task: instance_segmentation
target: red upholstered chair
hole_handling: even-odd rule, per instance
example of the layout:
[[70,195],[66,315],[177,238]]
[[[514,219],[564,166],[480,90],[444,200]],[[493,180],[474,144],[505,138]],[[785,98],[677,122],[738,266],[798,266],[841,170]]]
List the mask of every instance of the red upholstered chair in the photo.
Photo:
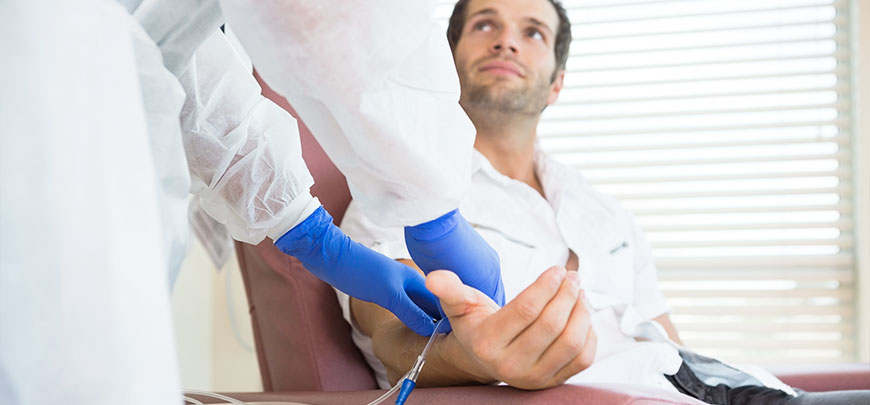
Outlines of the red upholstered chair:
[[[237,243],[236,248],[248,298],[258,359],[265,393],[230,394],[245,401],[288,401],[324,404],[365,403],[379,396],[384,391],[378,390],[372,372],[351,340],[349,327],[344,320],[332,288],[308,273],[297,260],[278,251],[269,239],[256,246]],[[409,403],[515,403],[546,404],[555,403],[600,404],[700,404],[691,398],[661,390],[621,385],[601,384],[593,386],[567,385],[540,391],[525,391],[503,386],[458,387],[418,389],[411,395]],[[313,139],[304,126],[301,130],[303,154],[316,181],[312,193],[317,196],[336,221],[340,222],[350,198],[345,180]],[[264,85],[264,94],[293,113],[284,99],[276,95]],[[863,374],[850,373],[854,380]],[[863,386],[870,389],[870,377]]]
[[[292,401],[312,403],[365,403],[380,395],[372,372],[350,338],[350,328],[343,319],[334,290],[306,271],[297,260],[278,251],[269,239],[256,246],[237,242],[236,250],[248,298],[259,365],[265,394],[238,394],[239,399],[266,401]],[[506,387],[464,387],[415,390],[409,402],[468,403],[499,403],[516,400],[532,403],[564,402],[569,398],[585,398],[593,401],[585,403],[644,403],[643,398],[671,398],[672,403],[697,403],[685,397],[644,389],[626,389],[622,387],[590,387],[566,386],[552,390],[529,392]],[[343,175],[336,169],[305,127],[301,124],[303,155],[316,182],[312,190],[339,224],[350,199],[350,194]],[[264,94],[295,115],[287,102],[264,85]]]
[[[370,369],[350,338],[350,327],[344,321],[333,289],[305,270],[298,260],[279,251],[269,238],[256,246],[236,242],[236,250],[248,298],[263,386],[266,391],[334,391],[377,388],[376,383]],[[319,198],[327,211],[340,223],[351,197],[344,176],[339,172],[312,137],[307,128],[300,126],[304,159],[316,181],[311,193]],[[264,93],[296,115],[284,100],[264,86]]]

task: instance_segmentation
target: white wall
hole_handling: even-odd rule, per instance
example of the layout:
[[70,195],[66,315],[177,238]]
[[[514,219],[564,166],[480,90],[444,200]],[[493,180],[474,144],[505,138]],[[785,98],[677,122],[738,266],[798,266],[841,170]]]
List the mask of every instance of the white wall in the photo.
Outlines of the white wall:
[[[224,392],[258,391],[262,389],[256,355],[252,349],[253,341],[250,320],[247,309],[247,300],[235,255],[230,257],[219,273],[198,240],[192,234],[189,240],[189,249],[173,292],[172,304],[182,382],[184,388]],[[230,323],[226,284],[226,277],[230,277],[230,297],[233,312],[236,316],[239,334],[246,347],[235,336]]]

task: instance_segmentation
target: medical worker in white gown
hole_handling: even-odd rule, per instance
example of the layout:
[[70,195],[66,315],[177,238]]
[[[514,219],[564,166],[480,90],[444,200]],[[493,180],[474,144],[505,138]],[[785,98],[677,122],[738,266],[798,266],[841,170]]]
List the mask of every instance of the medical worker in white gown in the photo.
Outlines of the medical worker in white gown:
[[[309,192],[312,180],[302,159],[296,120],[261,95],[245,51],[266,81],[292,104],[333,161],[346,176],[353,195],[367,215],[385,225],[403,225],[414,260],[426,272],[441,268],[455,270],[462,280],[504,303],[497,256],[456,211],[469,185],[474,130],[458,104],[459,87],[445,38],[433,21],[434,1],[388,1],[126,0],[32,1],[0,2],[0,240],[0,404],[158,404],[179,403],[181,397],[169,308],[169,283],[185,252],[187,193],[199,194],[204,210],[227,226],[235,239],[255,244],[269,236],[279,249],[300,259],[308,270],[348,294],[386,307],[419,334],[432,333],[432,316],[438,316],[434,300],[417,272],[348,240]],[[225,23],[236,32],[245,50],[233,46],[219,29]]]

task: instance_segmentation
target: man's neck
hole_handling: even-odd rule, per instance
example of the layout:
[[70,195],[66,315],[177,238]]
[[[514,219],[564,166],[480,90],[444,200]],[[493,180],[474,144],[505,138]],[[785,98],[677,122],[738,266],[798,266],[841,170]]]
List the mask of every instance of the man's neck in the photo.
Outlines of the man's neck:
[[487,158],[495,169],[502,174],[515,180],[524,182],[544,196],[543,188],[537,176],[535,168],[535,142],[538,116],[533,117],[503,114],[490,112],[485,114],[486,119],[475,119],[473,112],[468,112],[476,126],[477,132],[474,147]]

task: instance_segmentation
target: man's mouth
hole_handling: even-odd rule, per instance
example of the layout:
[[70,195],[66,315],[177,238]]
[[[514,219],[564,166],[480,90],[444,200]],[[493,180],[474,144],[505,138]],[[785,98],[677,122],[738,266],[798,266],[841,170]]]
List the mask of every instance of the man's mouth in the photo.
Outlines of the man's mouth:
[[509,62],[501,61],[492,61],[494,62],[489,62],[483,65],[479,70],[498,75],[515,76],[520,77],[524,77],[520,69],[514,64]]

